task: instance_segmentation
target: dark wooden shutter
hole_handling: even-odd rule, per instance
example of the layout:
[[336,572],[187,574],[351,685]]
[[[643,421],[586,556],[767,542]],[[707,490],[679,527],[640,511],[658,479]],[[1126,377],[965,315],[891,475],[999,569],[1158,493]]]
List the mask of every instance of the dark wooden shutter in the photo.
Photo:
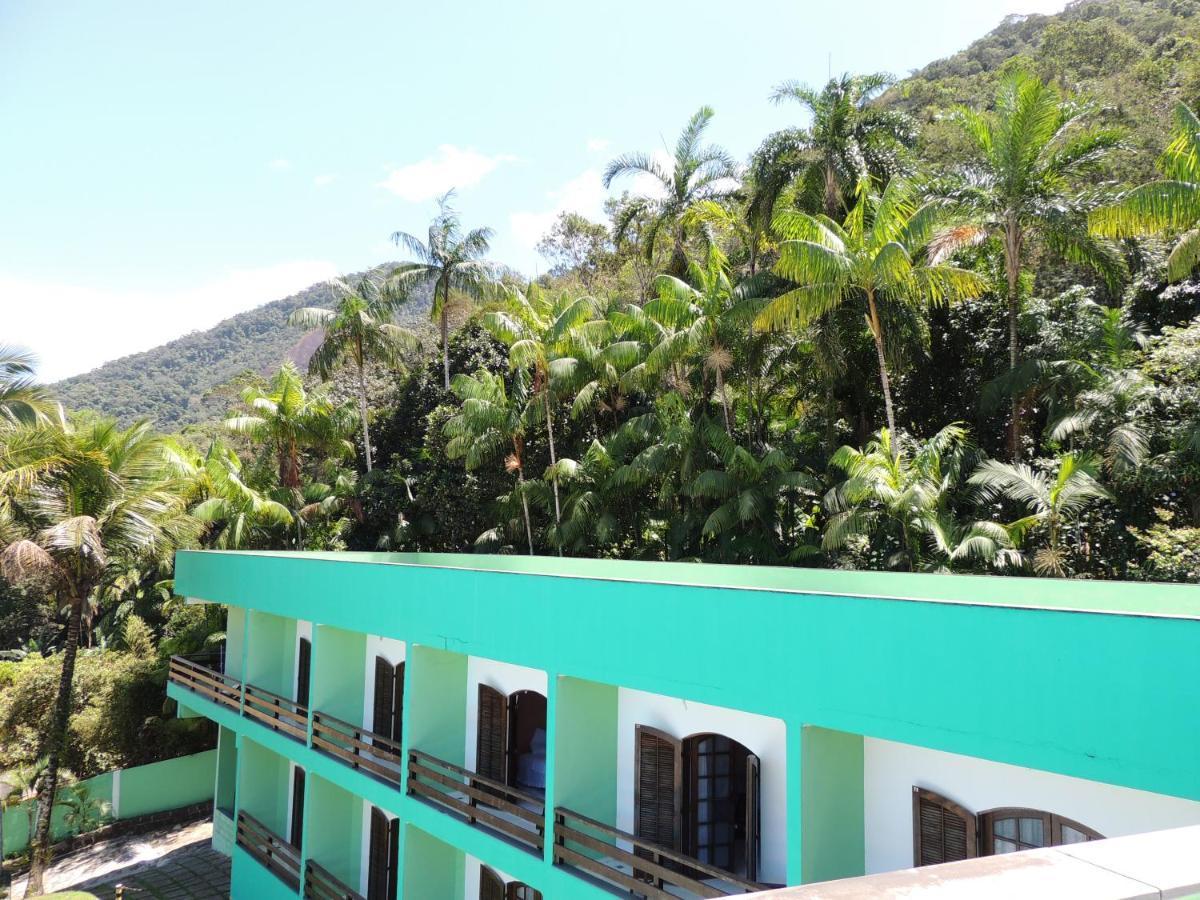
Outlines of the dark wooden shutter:
[[506,892],[506,900],[542,900],[542,894],[538,891],[527,885],[521,882],[512,882],[507,885]]
[[392,724],[394,709],[395,671],[387,659],[376,656],[375,666],[372,731],[384,737],[391,737],[393,733]]
[[311,663],[311,642],[306,638],[301,638],[298,647],[297,670],[296,704],[306,709],[309,705],[310,695]]
[[634,767],[636,775],[634,804],[636,836],[674,850],[681,850],[682,774],[682,742],[669,735],[651,727],[637,725],[635,736],[635,760]]
[[922,866],[962,860],[976,857],[978,852],[976,820],[975,815],[948,799],[934,792],[913,786],[913,816],[914,866]]
[[367,900],[392,900],[395,894],[389,894],[390,824],[387,815],[377,808],[372,807],[370,818],[370,841],[369,846]]
[[297,765],[293,771],[292,800],[292,808],[290,828],[290,843],[297,848],[301,847],[303,827],[305,792],[305,771]]
[[746,876],[750,881],[757,881],[759,877],[759,869],[761,854],[761,786],[760,761],[758,757],[749,753],[746,758],[746,805],[745,842]]
[[505,884],[496,873],[486,866],[481,866],[480,873],[480,881],[479,900],[506,900]]
[[387,891],[386,900],[396,900],[399,895],[399,845],[400,823],[399,818],[392,818],[388,824],[388,854]]
[[401,662],[394,667],[394,692],[391,736],[398,744],[402,739],[402,718],[404,693],[405,663]]
[[508,697],[488,685],[480,684],[478,688],[477,743],[476,774],[507,784]]

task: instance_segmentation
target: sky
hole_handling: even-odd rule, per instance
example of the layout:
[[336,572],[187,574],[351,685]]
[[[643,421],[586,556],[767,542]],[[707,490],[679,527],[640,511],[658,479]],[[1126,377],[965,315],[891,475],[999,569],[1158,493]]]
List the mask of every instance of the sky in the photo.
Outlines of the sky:
[[820,86],[831,72],[887,71],[900,75],[963,48],[1011,13],[1057,12],[1064,0],[856,0],[852,2],[663,0],[607,0],[603,3],[462,1],[447,3],[208,0],[204,3],[2,0],[0,12],[0,344],[18,344],[37,355],[41,379],[51,382],[199,329],[322,280],[403,256],[388,238],[397,229],[424,235],[438,194],[454,186],[465,225],[494,227],[493,258],[533,276],[546,267],[534,246],[562,209],[599,219],[606,194],[599,177],[611,157],[629,150],[664,151],[692,112],[705,103],[716,109],[709,137],[743,160],[772,130],[802,124],[799,108],[770,104],[771,87],[790,78]]

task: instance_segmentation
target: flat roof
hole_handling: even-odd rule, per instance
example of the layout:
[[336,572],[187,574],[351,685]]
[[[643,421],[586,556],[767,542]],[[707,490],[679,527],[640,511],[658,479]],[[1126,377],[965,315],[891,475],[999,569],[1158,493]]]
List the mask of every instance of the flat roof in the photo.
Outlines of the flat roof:
[[1058,579],[1014,576],[892,572],[702,563],[510,555],[336,551],[204,551],[180,551],[180,555],[223,556],[254,556],[373,565],[408,566],[553,577],[821,595],[1128,615],[1200,619],[1200,585],[1081,579]]

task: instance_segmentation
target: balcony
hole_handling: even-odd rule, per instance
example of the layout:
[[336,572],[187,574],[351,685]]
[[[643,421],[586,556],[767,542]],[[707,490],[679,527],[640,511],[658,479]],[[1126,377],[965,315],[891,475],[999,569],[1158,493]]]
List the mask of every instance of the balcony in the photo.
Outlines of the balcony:
[[303,743],[307,743],[308,735],[307,731],[308,713],[307,709],[294,701],[266,689],[247,683],[245,687],[245,702],[242,714],[256,719],[271,729],[295,739]]
[[651,900],[673,900],[680,897],[716,898],[763,891],[766,886],[745,880],[680,853],[672,851],[562,807],[555,809],[554,862]]
[[404,778],[401,763],[403,757],[400,743],[320,711],[315,711],[313,717],[312,746],[333,757],[355,769],[362,770],[397,788],[402,787]]
[[304,900],[365,900],[361,895],[347,886],[325,869],[310,858],[307,863],[304,887]]
[[236,844],[265,868],[277,877],[294,891],[299,891],[301,880],[300,850],[273,833],[257,819],[242,811],[238,815]]
[[496,831],[530,849],[540,852],[544,848],[545,820],[545,805],[543,799],[417,750],[410,750],[408,758],[408,794],[418,796],[459,814],[472,824],[480,824]]
[[[242,689],[241,682],[222,673],[220,655],[213,653],[190,656],[173,656],[170,661],[168,677],[171,682],[236,711],[240,709]],[[211,667],[205,663],[217,666]]]

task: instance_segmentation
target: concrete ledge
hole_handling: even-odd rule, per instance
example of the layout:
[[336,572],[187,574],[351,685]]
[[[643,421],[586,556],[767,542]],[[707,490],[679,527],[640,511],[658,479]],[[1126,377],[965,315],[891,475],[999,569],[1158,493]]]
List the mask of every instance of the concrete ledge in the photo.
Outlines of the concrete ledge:
[[783,889],[751,895],[766,900],[839,900],[881,898],[935,898],[941,900],[995,900],[1085,897],[1095,900],[1156,900],[1200,896],[1200,825],[1055,848],[1043,849]]

